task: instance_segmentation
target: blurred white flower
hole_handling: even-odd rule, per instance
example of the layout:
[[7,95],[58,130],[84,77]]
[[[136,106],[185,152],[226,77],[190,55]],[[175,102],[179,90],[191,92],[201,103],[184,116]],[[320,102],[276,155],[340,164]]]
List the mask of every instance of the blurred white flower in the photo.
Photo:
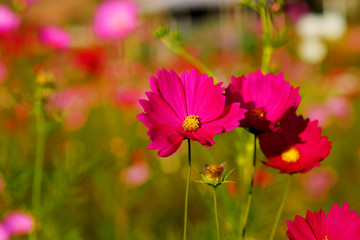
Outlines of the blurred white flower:
[[306,62],[312,64],[316,64],[321,62],[326,57],[327,53],[327,48],[324,42],[317,38],[305,38],[299,43],[298,48],[298,54],[301,59]]

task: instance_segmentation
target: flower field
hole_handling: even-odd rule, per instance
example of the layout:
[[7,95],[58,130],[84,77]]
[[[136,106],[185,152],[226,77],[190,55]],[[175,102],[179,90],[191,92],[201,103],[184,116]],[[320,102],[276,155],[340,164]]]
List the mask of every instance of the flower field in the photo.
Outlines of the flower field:
[[208,1],[83,0],[4,0],[0,5],[0,239],[59,240],[187,240],[261,240],[265,239],[316,240],[360,239],[360,126],[359,121],[360,95],[360,5],[357,1],[249,0]]

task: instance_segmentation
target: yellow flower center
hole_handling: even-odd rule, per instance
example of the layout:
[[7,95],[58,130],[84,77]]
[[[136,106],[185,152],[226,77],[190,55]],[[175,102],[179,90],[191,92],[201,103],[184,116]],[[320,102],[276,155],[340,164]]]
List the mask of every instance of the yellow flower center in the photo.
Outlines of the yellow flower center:
[[264,118],[264,109],[262,108],[255,108],[250,111],[250,116],[254,117],[258,116],[260,118]]
[[329,240],[327,236],[324,236],[326,237],[322,240]]
[[190,115],[188,116],[187,116],[182,125],[183,129],[186,131],[196,131],[199,127],[199,117],[194,115]]
[[289,163],[292,162],[297,162],[299,160],[300,156],[300,155],[299,151],[295,148],[290,148],[290,149],[282,153],[281,156],[282,160]]

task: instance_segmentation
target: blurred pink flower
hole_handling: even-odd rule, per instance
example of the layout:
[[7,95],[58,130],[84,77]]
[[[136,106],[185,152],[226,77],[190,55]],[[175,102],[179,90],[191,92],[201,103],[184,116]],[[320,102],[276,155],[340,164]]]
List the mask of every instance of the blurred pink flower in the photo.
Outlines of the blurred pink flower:
[[306,193],[316,200],[321,199],[326,197],[329,190],[336,182],[338,179],[338,177],[334,169],[330,168],[316,168],[318,169],[314,169],[304,176],[304,179],[300,182],[303,187]]
[[130,166],[122,170],[120,174],[121,178],[127,185],[127,186],[132,188],[137,187],[143,184],[147,181],[148,181],[151,176],[151,171],[146,161],[137,161]]
[[9,213],[4,217],[3,224],[6,229],[10,235],[21,235],[30,233],[34,228],[34,220],[32,216],[26,213],[20,211],[17,211]]
[[305,1],[301,1],[299,2],[285,2],[285,4],[284,11],[291,21],[295,22],[298,20],[309,11],[309,7],[307,3]]
[[356,210],[351,211],[347,202],[345,202],[340,208],[337,203],[332,207],[327,215],[321,210],[317,213],[308,211],[305,218],[298,215],[296,216],[294,221],[286,221],[288,228],[287,235],[290,240],[338,240],[359,239],[360,233],[360,218],[356,211]]
[[141,95],[140,90],[133,88],[126,88],[128,89],[121,88],[117,88],[119,89],[115,90],[113,100],[117,107],[122,108],[128,108],[135,107],[139,98]]
[[346,118],[350,115],[351,111],[351,101],[344,97],[332,97],[327,99],[326,104],[327,108],[328,108],[330,113],[335,116],[339,118]]
[[71,38],[69,34],[64,30],[60,28],[56,27],[45,27],[41,29],[40,34],[40,40],[43,44],[55,49],[65,49],[69,48],[71,42]]
[[329,110],[326,107],[319,104],[315,104],[311,106],[306,110],[306,115],[311,119],[317,119],[319,123],[320,126],[324,128],[329,127],[331,124],[331,119]]
[[8,240],[10,236],[9,232],[7,230],[4,226],[4,225],[0,223],[0,240]]
[[243,75],[243,76],[237,78],[233,76],[231,84],[228,87],[225,92],[227,104],[237,102],[241,103],[241,107],[248,110],[245,114],[246,117],[240,121],[240,127],[248,128],[250,132],[259,133],[271,130],[274,130],[276,121],[277,122],[296,110],[300,102],[301,98],[299,94],[299,88],[294,89],[289,83],[284,80],[282,72],[278,75],[270,74],[263,74],[260,70],[255,74],[250,73],[247,77]]
[[65,126],[68,130],[72,130],[72,131],[80,129],[86,122],[88,114],[90,107],[94,105],[96,101],[96,95],[95,91],[91,88],[85,87],[72,87],[59,91],[50,96],[47,103],[46,108],[47,111],[55,116],[60,114],[60,117],[65,119]]
[[7,7],[3,5],[0,5],[0,34],[5,34],[12,31],[17,29],[20,24],[20,19],[12,10]]
[[147,92],[146,94],[149,100],[141,99],[138,101],[145,111],[136,117],[149,129],[148,134],[152,142],[148,148],[151,149],[158,149],[158,155],[162,157],[170,156],[176,152],[184,139],[189,139],[193,141],[198,141],[201,145],[209,147],[215,144],[213,137],[217,134],[224,133],[238,127],[240,120],[244,118],[245,109],[241,108],[239,103],[235,103],[225,106],[225,96],[222,94],[224,90],[221,83],[214,85],[213,78],[209,77],[205,74],[201,75],[194,69],[189,72],[184,72],[180,78],[174,71],[169,72],[164,69],[158,71],[157,77],[151,77],[150,84],[152,92]]
[[136,3],[132,1],[113,0],[109,0],[100,4],[97,9],[93,21],[93,30],[96,35],[101,39],[106,40],[118,40],[123,38],[135,29],[137,23],[138,17],[138,7]]

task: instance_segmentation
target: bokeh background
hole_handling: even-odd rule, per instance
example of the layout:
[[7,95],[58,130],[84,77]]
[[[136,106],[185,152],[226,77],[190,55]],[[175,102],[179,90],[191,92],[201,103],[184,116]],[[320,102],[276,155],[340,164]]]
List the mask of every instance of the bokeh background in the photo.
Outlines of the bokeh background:
[[[125,31],[112,35],[101,35],[101,31],[94,29],[95,13],[104,2],[92,0],[1,0],[0,6],[11,10],[19,20],[8,27],[1,27],[8,24],[5,12],[0,12],[0,216],[10,211],[19,210],[31,214],[35,220],[38,239],[66,240],[101,239],[132,240],[181,239],[187,162],[186,143],[172,157],[158,158],[156,151],[146,149],[150,143],[146,127],[135,118],[142,110],[137,102],[150,89],[149,80],[160,68],[173,69],[179,74],[192,68],[204,71],[185,56],[191,56],[206,66],[216,78],[227,86],[233,76],[247,75],[260,69],[262,52],[262,33],[261,20],[256,12],[234,0],[223,1],[211,0],[182,1],[148,0],[130,1],[136,9],[127,9],[110,21]],[[312,120],[318,119],[325,135],[329,137],[333,147],[329,157],[318,167],[306,174],[296,174],[280,223],[277,239],[286,239],[286,220],[293,220],[296,214],[305,216],[307,210],[317,211],[322,208],[326,212],[336,203],[349,202],[350,208],[360,210],[360,144],[359,101],[360,79],[360,2],[356,0],[299,0],[277,1],[268,1],[273,23],[273,44],[276,48],[271,57],[271,71],[275,73],[283,72],[285,80],[300,88],[301,102],[299,112]],[[242,128],[215,137],[216,144],[210,148],[204,148],[197,143],[193,144],[193,167],[201,170],[204,164],[227,162],[228,170],[235,169],[231,179],[237,183],[219,187],[218,199],[220,224],[223,239],[240,239],[240,225],[250,179],[254,138]],[[286,177],[260,163],[266,158],[259,153],[255,181],[254,197],[249,219],[248,239],[266,239],[269,235],[282,195]],[[211,188],[192,182],[190,190],[188,239],[215,239],[216,231],[213,215]],[[38,201],[33,199],[33,188],[35,161],[43,159],[43,173]],[[108,11],[100,22],[105,22],[113,15]],[[192,180],[200,180],[200,175],[193,171]],[[13,239],[28,239],[26,235]]]

